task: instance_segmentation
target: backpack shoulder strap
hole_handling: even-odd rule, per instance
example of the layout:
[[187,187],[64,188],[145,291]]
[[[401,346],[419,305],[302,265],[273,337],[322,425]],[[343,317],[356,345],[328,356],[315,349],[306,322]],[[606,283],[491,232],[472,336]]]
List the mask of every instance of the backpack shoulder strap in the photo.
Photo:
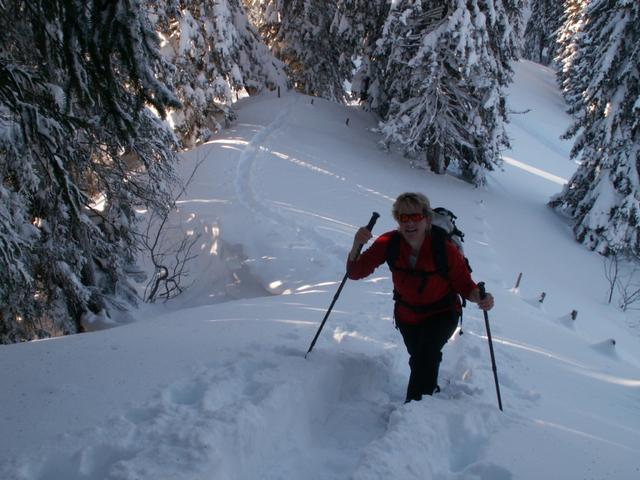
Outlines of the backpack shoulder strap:
[[432,245],[432,250],[435,269],[437,273],[445,278],[448,278],[448,261],[446,249],[446,243],[448,239],[448,235],[446,231],[440,227],[433,225],[431,229]]
[[391,235],[387,244],[386,253],[386,261],[391,271],[395,270],[395,264],[400,252],[400,248],[401,234],[397,231],[393,231]]

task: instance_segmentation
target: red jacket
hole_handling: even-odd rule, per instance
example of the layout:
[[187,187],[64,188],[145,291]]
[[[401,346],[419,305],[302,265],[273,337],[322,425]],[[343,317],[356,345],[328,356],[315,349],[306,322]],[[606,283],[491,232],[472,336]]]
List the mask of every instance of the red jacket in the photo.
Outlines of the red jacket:
[[[428,272],[433,272],[435,268],[431,246],[431,236],[427,234],[419,252],[415,269],[411,267],[409,260],[411,253],[411,247],[402,236],[399,245],[399,252],[392,275],[394,290],[403,301],[396,302],[395,315],[396,321],[411,324],[419,324],[429,317],[445,311],[456,310],[461,311],[460,299],[456,295],[454,300],[446,306],[426,313],[418,313],[405,305],[419,306],[441,301],[449,295],[456,293],[466,299],[477,286],[472,279],[463,256],[456,246],[450,241],[446,240],[446,245],[448,272],[448,279],[436,273],[429,276],[424,285],[424,276],[410,274],[409,270]],[[354,261],[347,260],[347,273],[349,278],[356,280],[369,276],[377,267],[386,262],[386,252],[388,243],[394,231],[383,233],[376,241]]]

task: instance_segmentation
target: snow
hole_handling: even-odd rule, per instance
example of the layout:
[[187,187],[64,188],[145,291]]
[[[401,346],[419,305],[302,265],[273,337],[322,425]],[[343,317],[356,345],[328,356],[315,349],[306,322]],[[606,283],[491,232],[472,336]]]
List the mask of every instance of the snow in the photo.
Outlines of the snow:
[[[273,92],[237,103],[238,121],[207,144],[186,154],[181,173],[185,179],[201,163],[170,225],[201,237],[198,258],[190,266],[191,289],[168,303],[140,307],[136,322],[103,331],[1,347],[0,478],[13,480],[148,479],[534,479],[544,478],[629,480],[640,478],[640,325],[637,313],[624,314],[605,302],[608,291],[601,258],[573,241],[570,227],[545,204],[576,168],[568,159],[570,145],[558,138],[569,124],[550,69],[526,62],[516,64],[516,81],[510,92],[510,108],[517,112],[508,126],[513,141],[502,171],[489,173],[487,188],[475,188],[457,179],[410,168],[406,160],[378,149],[374,118],[369,113],[292,93],[278,97]],[[498,410],[483,316],[473,305],[466,309],[462,328],[445,347],[440,379],[441,394],[403,405],[408,369],[406,351],[393,325],[390,276],[385,266],[364,281],[347,282],[312,353],[304,356],[343,276],[345,259],[355,232],[377,210],[381,215],[374,234],[393,229],[390,206],[399,192],[416,190],[428,194],[434,206],[446,206],[457,214],[476,280],[485,280],[497,303],[489,313],[504,412]],[[513,288],[519,272],[524,274],[520,288]]]

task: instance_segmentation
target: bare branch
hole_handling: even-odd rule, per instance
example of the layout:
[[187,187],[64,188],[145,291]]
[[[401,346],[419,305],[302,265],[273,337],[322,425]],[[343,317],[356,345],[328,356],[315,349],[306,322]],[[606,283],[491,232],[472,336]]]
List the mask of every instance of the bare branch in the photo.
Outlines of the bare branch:
[[201,237],[201,234],[184,234],[180,240],[172,245],[166,245],[163,241],[167,236],[168,231],[167,226],[170,214],[176,210],[175,206],[177,202],[184,194],[202,163],[209,158],[210,153],[204,157],[199,159],[187,180],[180,186],[180,190],[171,202],[171,208],[161,212],[152,212],[146,227],[145,232],[141,237],[141,243],[145,250],[148,251],[154,268],[154,274],[147,284],[144,294],[144,301],[152,303],[161,298],[166,301],[182,293],[191,284],[184,284],[189,275],[187,267],[190,261],[197,257],[191,252]]

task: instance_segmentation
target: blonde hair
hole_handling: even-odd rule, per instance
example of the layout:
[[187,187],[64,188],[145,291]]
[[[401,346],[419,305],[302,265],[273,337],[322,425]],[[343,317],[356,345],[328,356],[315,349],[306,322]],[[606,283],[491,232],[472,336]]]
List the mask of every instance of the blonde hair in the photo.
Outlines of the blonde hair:
[[398,220],[399,210],[403,207],[417,207],[426,216],[430,218],[433,216],[433,212],[432,212],[429,199],[424,194],[416,192],[406,192],[399,195],[394,202],[392,209],[392,214],[394,219]]

